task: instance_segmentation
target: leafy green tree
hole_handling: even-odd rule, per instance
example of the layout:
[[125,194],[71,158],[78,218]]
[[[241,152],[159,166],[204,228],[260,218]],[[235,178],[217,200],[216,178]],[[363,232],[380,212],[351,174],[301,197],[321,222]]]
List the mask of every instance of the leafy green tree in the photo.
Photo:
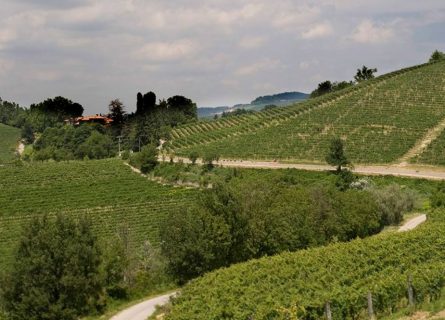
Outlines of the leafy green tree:
[[21,130],[21,138],[26,142],[24,143],[30,144],[34,142],[34,134],[32,126],[28,123],[25,123]]
[[158,150],[154,144],[150,144],[145,146],[141,149],[141,152],[132,154],[130,158],[130,165],[140,168],[141,172],[145,174],[153,170],[158,163]]
[[363,66],[362,69],[357,69],[357,72],[355,76],[354,77],[355,81],[360,82],[375,78],[374,74],[375,72],[376,74],[377,70],[376,68],[368,68],[365,66]]
[[199,157],[199,153],[196,151],[192,151],[191,153],[190,151],[189,158],[190,160],[193,165],[195,164]]
[[429,60],[430,63],[439,62],[437,61],[445,60],[445,53],[441,52],[437,50],[435,50],[431,56]]
[[338,137],[331,139],[331,145],[330,143],[329,151],[326,157],[326,162],[331,165],[337,167],[336,171],[339,173],[342,171],[342,167],[350,164],[350,162],[347,158],[344,151],[344,145],[342,139]]
[[82,116],[84,109],[79,103],[75,103],[68,99],[60,96],[59,96],[52,99],[48,99],[40,103],[31,105],[30,108],[31,111],[37,110],[46,113],[50,113],[58,115],[60,118],[67,117],[77,117]]
[[37,217],[27,226],[15,256],[14,266],[7,282],[4,297],[6,310],[10,319],[53,320],[65,319],[74,320],[89,313],[99,311],[104,307],[103,292],[100,277],[99,268],[101,260],[101,253],[98,247],[96,237],[92,232],[90,220],[83,218],[77,222],[66,216],[58,215],[55,221],[50,221],[46,216],[42,218]]
[[109,136],[102,134],[97,131],[93,131],[89,137],[80,145],[78,147],[75,153],[77,157],[82,158],[87,157],[90,159],[99,159],[106,158],[112,155],[113,151],[113,142]]
[[227,264],[227,256],[231,243],[229,230],[222,217],[212,215],[204,209],[192,207],[181,211],[171,213],[162,225],[160,234],[162,239],[161,246],[163,255],[167,258],[168,266],[169,271],[178,279],[179,283],[184,283],[188,280],[193,278],[213,269],[218,268]]

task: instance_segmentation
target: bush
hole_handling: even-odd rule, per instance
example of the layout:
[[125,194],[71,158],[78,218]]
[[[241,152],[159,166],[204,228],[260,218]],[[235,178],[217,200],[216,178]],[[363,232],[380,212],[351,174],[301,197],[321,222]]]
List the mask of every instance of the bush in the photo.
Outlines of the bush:
[[131,165],[140,169],[142,173],[146,174],[146,173],[150,172],[155,168],[158,163],[158,151],[155,145],[145,145],[141,150],[141,152],[137,153],[133,153],[130,158],[130,165]]
[[393,184],[382,189],[376,190],[372,190],[374,195],[381,214],[383,224],[386,225],[400,224],[403,220],[404,213],[408,212],[413,210],[416,204],[417,200],[417,195],[413,191],[409,190],[403,190],[399,185]]

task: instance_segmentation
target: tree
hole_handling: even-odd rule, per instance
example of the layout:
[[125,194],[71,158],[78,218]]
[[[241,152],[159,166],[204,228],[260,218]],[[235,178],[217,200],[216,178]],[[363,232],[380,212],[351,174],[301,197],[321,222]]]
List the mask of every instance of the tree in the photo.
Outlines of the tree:
[[337,173],[340,173],[342,171],[342,167],[350,164],[350,163],[346,156],[344,152],[344,145],[342,140],[338,137],[331,139],[331,143],[329,148],[329,152],[326,157],[326,162],[331,165],[337,167]]
[[156,97],[155,93],[151,92],[149,92],[143,95],[139,92],[137,95],[137,105],[136,114],[139,115],[145,114],[149,112],[153,112],[155,110],[156,104]]
[[16,253],[14,265],[7,281],[4,295],[5,307],[11,319],[16,320],[22,319],[39,320],[55,320],[60,319],[73,320],[92,312],[99,311],[104,307],[99,270],[101,255],[96,236],[92,233],[91,222],[85,218],[76,221],[66,216],[58,215],[54,221],[50,221],[48,217],[36,217],[26,228]]
[[134,153],[130,158],[130,165],[140,168],[141,172],[145,174],[153,170],[158,163],[158,150],[154,144],[150,144],[143,147],[139,153]]
[[50,113],[59,116],[59,118],[68,117],[78,117],[82,116],[84,110],[82,106],[78,103],[74,103],[70,100],[60,96],[53,99],[48,99],[42,102],[37,104],[32,104],[29,109],[32,111],[36,110],[45,113]]
[[189,158],[190,160],[193,165],[194,165],[199,157],[199,153],[196,151],[192,151],[191,153],[190,151]]
[[109,107],[109,116],[113,121],[113,126],[121,126],[124,121],[124,117],[125,113],[123,104],[119,99],[115,99],[110,102]]
[[445,53],[441,52],[437,50],[435,50],[431,56],[429,61],[430,63],[439,62],[437,61],[445,60]]
[[30,144],[34,142],[34,134],[32,126],[28,123],[25,123],[21,130],[21,137],[24,141],[25,143]]
[[357,72],[354,78],[357,82],[360,82],[368,80],[374,78],[374,73],[378,72],[376,68],[372,68],[370,69],[365,66],[363,66],[362,69],[357,69]]
[[314,97],[322,95],[328,93],[332,91],[332,85],[331,81],[328,80],[318,84],[318,88],[311,93],[311,97]]
[[197,119],[197,107],[195,103],[190,99],[187,98],[183,96],[176,95],[167,99],[168,110],[172,110],[181,111],[186,117],[194,119]]

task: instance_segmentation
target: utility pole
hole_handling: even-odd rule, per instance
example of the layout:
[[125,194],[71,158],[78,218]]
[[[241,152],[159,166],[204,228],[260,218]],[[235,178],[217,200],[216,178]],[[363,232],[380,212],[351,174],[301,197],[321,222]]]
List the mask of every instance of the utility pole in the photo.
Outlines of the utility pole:
[[121,156],[121,142],[122,136],[118,136],[118,151],[119,149],[118,154],[120,158]]

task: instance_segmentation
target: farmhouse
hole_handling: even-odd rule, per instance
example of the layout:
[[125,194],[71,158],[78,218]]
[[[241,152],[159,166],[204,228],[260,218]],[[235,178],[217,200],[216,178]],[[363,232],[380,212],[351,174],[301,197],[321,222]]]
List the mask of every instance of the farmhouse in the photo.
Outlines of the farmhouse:
[[106,116],[104,116],[100,114],[95,114],[97,115],[92,115],[74,118],[65,120],[65,123],[70,124],[77,126],[84,123],[98,123],[104,125],[110,125],[113,121],[112,119]]

